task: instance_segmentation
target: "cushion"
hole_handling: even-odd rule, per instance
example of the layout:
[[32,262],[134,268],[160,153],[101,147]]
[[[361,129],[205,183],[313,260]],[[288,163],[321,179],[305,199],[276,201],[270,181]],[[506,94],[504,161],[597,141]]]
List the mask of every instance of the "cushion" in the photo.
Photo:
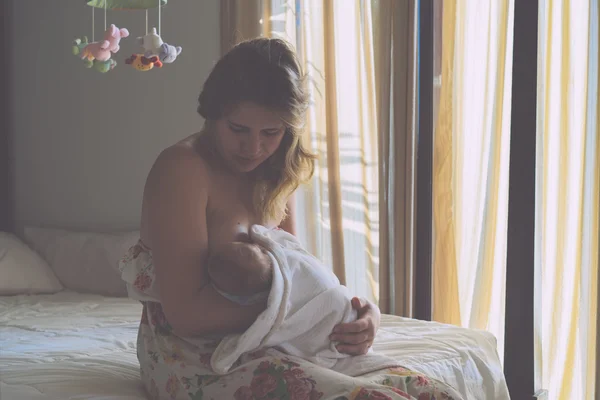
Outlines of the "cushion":
[[125,283],[121,278],[117,263],[126,253],[128,249],[136,243],[139,237],[139,231],[116,233],[84,232],[61,229],[37,227],[24,227],[24,238],[48,263],[65,288],[82,293],[90,293],[114,297],[127,297],[127,291]]
[[0,232],[0,295],[35,294],[49,294],[61,291],[63,287],[45,260],[16,236],[10,233],[4,232]]

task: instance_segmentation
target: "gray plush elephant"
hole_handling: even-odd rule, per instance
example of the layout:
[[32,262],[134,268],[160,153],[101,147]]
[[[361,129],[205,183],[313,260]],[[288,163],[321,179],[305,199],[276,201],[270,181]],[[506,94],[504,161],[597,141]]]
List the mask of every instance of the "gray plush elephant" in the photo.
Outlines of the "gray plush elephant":
[[160,60],[164,63],[170,63],[174,62],[182,50],[182,46],[174,46],[164,43],[159,47],[158,55]]

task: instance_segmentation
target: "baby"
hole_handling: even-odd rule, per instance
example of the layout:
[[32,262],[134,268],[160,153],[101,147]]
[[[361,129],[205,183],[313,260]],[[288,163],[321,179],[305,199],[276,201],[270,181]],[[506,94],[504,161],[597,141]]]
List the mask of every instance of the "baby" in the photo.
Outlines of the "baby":
[[[269,300],[265,310],[243,335],[230,335],[221,340],[211,359],[211,367],[219,373],[226,373],[241,355],[262,348],[272,348],[285,353],[337,371],[354,372],[357,366],[347,354],[340,353],[336,347],[338,343],[329,337],[337,324],[357,321],[357,311],[353,309],[351,302],[352,296],[347,287],[341,284],[335,274],[313,255],[306,251],[294,236],[282,230],[253,226],[251,232],[253,243],[238,242],[225,244],[214,249],[208,260],[208,273],[211,279],[211,285],[223,296],[236,303],[246,305]],[[360,368],[367,370],[374,365],[360,361]]]
[[271,258],[263,247],[254,243],[232,242],[220,246],[210,254],[208,261],[208,273],[213,286],[221,295],[238,304],[249,305],[265,300],[269,295],[273,271]]

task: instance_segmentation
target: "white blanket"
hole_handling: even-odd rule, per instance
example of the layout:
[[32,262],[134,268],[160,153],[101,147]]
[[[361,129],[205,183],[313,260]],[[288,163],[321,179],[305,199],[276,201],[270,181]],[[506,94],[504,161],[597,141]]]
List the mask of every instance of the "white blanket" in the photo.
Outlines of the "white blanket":
[[304,250],[296,238],[282,230],[270,230],[255,224],[251,229],[251,238],[268,250],[273,262],[273,279],[266,310],[259,316],[253,325],[242,334],[229,335],[223,338],[211,358],[211,366],[216,373],[225,374],[242,354],[261,348],[276,348],[288,354],[302,358],[321,366],[352,376],[356,376],[379,369],[399,365],[393,359],[370,352],[365,356],[352,357],[339,352],[329,338],[335,326],[340,323],[355,321],[357,317],[356,311],[351,308],[351,295],[346,287],[341,285],[337,277],[316,258]]

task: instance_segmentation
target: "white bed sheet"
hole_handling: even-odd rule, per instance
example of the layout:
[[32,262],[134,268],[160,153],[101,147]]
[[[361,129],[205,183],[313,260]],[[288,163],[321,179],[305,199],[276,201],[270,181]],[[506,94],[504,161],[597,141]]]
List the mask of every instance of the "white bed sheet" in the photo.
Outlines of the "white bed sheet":
[[139,376],[139,368],[135,349],[142,304],[123,298],[111,298],[66,292],[50,295],[0,297],[0,399],[8,400],[146,400]]
[[[141,307],[139,303],[131,300],[65,292],[51,295],[0,297],[0,400],[146,400],[140,383],[138,364],[135,350]],[[455,387],[469,399],[481,400],[494,399],[509,399],[504,377],[496,351],[496,342],[492,334],[434,323],[384,316],[374,350],[398,359],[407,367],[447,382]]]
[[384,315],[376,342],[373,347],[374,351],[379,352],[398,360],[407,368],[421,372],[431,377],[444,381],[458,390],[466,399],[481,400],[509,400],[510,398],[502,366],[498,357],[496,338],[489,332],[468,329],[432,322],[414,320]]

